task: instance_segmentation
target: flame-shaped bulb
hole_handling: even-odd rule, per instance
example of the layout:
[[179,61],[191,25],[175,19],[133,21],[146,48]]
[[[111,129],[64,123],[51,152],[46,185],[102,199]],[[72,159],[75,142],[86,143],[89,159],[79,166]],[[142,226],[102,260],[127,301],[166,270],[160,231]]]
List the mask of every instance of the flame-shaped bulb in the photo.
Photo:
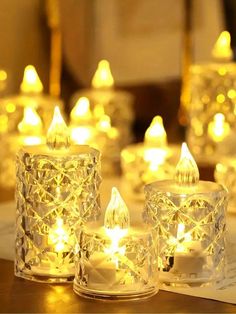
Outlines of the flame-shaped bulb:
[[152,121],[149,127],[146,131],[144,140],[145,144],[153,146],[164,147],[167,145],[167,136],[163,123],[162,117],[160,116],[155,116]]
[[186,186],[191,186],[198,183],[199,179],[199,171],[196,163],[193,157],[190,152],[186,143],[183,143],[182,146],[180,159],[176,167],[175,174],[175,182],[179,185]]
[[218,113],[214,115],[213,120],[209,123],[208,128],[208,135],[216,142],[220,142],[229,134],[230,130],[230,125],[225,120],[225,118],[224,114],[220,113]]
[[92,79],[92,87],[95,88],[109,88],[113,87],[114,84],[114,80],[110,69],[110,65],[108,61],[106,60],[101,60],[98,64],[97,70],[96,71]]
[[112,190],[111,195],[111,199],[107,207],[105,214],[104,223],[104,227],[108,229],[113,229],[117,228],[122,229],[128,229],[130,225],[130,220],[129,211],[117,188],[113,187]]
[[43,86],[41,81],[34,66],[33,65],[29,65],[25,67],[23,79],[21,84],[20,87],[21,92],[26,93],[41,93],[43,90]]
[[42,121],[40,117],[37,113],[35,109],[31,107],[25,107],[24,109],[24,113],[22,121],[18,124],[18,129],[21,134],[26,135],[40,135],[42,132]]
[[66,124],[60,112],[60,110],[58,106],[56,106],[54,110],[54,113],[52,121],[47,133],[47,146],[51,149],[64,149],[69,147],[70,143],[70,134],[69,129]]
[[212,56],[217,60],[221,60],[228,61],[232,60],[233,57],[233,53],[230,45],[231,41],[231,37],[229,32],[227,31],[223,31],[218,38],[213,48],[212,52]]
[[70,115],[72,122],[75,122],[88,121],[92,119],[92,114],[90,108],[90,103],[88,98],[86,97],[82,97],[80,98],[79,98],[71,112]]

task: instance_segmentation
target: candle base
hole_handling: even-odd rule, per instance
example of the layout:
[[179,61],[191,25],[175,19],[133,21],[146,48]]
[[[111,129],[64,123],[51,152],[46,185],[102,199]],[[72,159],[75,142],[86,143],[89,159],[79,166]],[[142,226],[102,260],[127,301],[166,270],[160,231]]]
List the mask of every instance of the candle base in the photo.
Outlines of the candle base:
[[20,271],[16,269],[15,272],[15,276],[20,278],[37,282],[44,283],[56,283],[54,284],[61,283],[69,283],[73,282],[74,278],[74,274],[69,274],[69,275],[64,273],[64,274],[59,272],[55,275],[47,274],[34,273],[30,271],[28,272],[24,271]]
[[75,282],[73,288],[74,292],[80,296],[87,298],[92,299],[107,301],[125,301],[138,300],[148,298],[154,296],[158,291],[157,287],[152,287],[148,289],[145,291],[139,291],[141,292],[135,291],[127,291],[127,293],[126,294],[123,290],[120,294],[118,291],[111,292],[113,291],[103,291],[99,292],[98,290],[94,290],[83,287]]

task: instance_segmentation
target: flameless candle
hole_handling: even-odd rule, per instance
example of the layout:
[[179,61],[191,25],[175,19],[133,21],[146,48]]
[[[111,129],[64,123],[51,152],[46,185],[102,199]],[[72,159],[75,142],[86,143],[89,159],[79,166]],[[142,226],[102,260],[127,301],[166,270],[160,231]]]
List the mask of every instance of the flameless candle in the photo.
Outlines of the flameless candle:
[[77,234],[78,250],[76,258],[76,274],[74,282],[74,291],[82,296],[101,299],[115,299],[119,300],[126,299],[137,299],[151,296],[157,292],[158,279],[157,264],[157,243],[155,233],[148,229],[144,224],[133,227],[130,226],[130,218],[129,211],[127,207],[116,188],[113,188],[111,199],[105,213],[104,224],[100,223],[87,225]]
[[[53,119],[47,134],[47,144],[25,147],[17,153],[17,172],[16,199],[17,205],[15,275],[21,277],[32,280],[48,282],[64,282],[73,280],[74,270],[74,245],[75,239],[74,230],[93,216],[93,220],[100,215],[100,210],[98,190],[100,182],[100,161],[99,152],[87,146],[70,145],[70,132],[61,115],[58,107],[55,107]],[[21,128],[25,127],[21,123]]]
[[122,147],[131,141],[132,137],[132,133],[131,129],[132,123],[134,119],[134,115],[132,106],[133,102],[133,97],[130,93],[120,90],[114,89],[114,79],[111,71],[109,62],[106,60],[99,61],[97,69],[92,79],[91,84],[91,89],[81,90],[75,94],[72,98],[72,105],[74,106],[78,99],[84,96],[86,96],[90,101],[93,112],[99,112],[103,111],[103,114],[107,115],[111,118],[111,122],[114,127],[116,127],[121,135],[120,140]]
[[217,282],[224,276],[225,258],[225,212],[227,204],[227,192],[222,186],[213,182],[199,181],[199,171],[196,163],[188,149],[187,145],[183,142],[180,160],[176,167],[175,175],[173,180],[158,181],[145,187],[146,202],[145,206],[144,217],[158,228],[160,245],[159,250],[159,261],[160,277],[162,282],[174,285],[203,285]]
[[163,119],[159,116],[155,116],[145,134],[144,141],[143,143],[133,144],[126,147],[121,154],[121,162],[124,178],[125,189],[128,189],[136,197],[142,197],[142,190],[144,185],[159,179],[164,179],[172,177],[174,170],[170,161],[173,157],[176,147],[172,146],[168,147],[166,132],[163,125]]
[[236,65],[232,60],[233,54],[230,45],[230,34],[224,30],[220,35],[212,51],[213,63],[198,64],[192,65],[190,71],[190,121],[187,132],[187,140],[190,147],[199,162],[215,164],[225,153],[222,149],[222,144],[231,133],[236,121],[235,100],[236,102],[236,88],[235,84],[236,74]]

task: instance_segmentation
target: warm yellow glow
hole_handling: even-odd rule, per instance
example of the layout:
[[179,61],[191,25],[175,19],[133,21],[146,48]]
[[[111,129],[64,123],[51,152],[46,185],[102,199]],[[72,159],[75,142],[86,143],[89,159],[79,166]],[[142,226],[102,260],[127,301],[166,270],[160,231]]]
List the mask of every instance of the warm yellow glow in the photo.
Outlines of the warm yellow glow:
[[163,121],[161,116],[155,116],[152,121],[149,127],[146,131],[145,134],[145,138],[144,140],[145,144],[155,146],[162,147],[166,146],[167,142],[167,137],[166,132],[164,128]]
[[94,131],[92,127],[86,126],[80,126],[76,127],[72,127],[71,130],[71,139],[74,143],[79,144],[79,145],[90,144],[93,139],[95,135],[94,136]]
[[93,111],[95,119],[99,120],[101,117],[105,115],[105,113],[104,106],[101,104],[96,104],[94,108],[94,111]]
[[72,122],[90,121],[92,118],[92,114],[90,108],[90,104],[89,99],[85,97],[80,97],[82,98],[79,98],[71,112],[70,115]]
[[185,252],[189,252],[188,244],[192,241],[192,237],[190,233],[185,233],[185,226],[183,223],[179,223],[177,229],[177,236],[175,237],[171,237],[169,240],[169,245],[175,247],[175,252],[179,252],[181,253]]
[[208,128],[208,135],[216,142],[220,142],[229,134],[230,130],[230,125],[225,121],[225,117],[224,114],[220,113],[218,113],[214,115],[213,120],[209,123]]
[[6,107],[6,111],[9,113],[11,113],[15,112],[16,108],[15,104],[10,102],[11,103],[7,103]]
[[110,69],[110,65],[108,61],[106,60],[102,60],[98,63],[98,67],[93,77],[92,82],[92,87],[95,88],[111,88],[114,84],[114,80]]
[[0,133],[4,133],[8,131],[8,116],[3,114],[1,115],[0,116]]
[[43,90],[43,86],[41,81],[34,66],[33,65],[29,65],[25,67],[24,73],[23,80],[20,87],[21,92],[26,93],[41,93]]
[[49,244],[53,245],[54,247],[55,252],[57,252],[58,253],[63,251],[64,250],[66,245],[69,241],[69,236],[65,228],[63,220],[64,219],[58,218],[57,217],[55,227],[53,228],[49,234],[48,240]]
[[25,107],[24,109],[24,113],[22,121],[18,124],[18,129],[21,134],[28,135],[40,135],[42,132],[42,121],[40,117],[37,113],[35,109],[31,107]]
[[196,163],[193,157],[190,152],[186,143],[183,143],[182,146],[180,159],[176,167],[175,174],[175,181],[177,184],[187,186],[198,183],[199,179],[199,171]]
[[107,207],[105,214],[104,223],[105,231],[111,242],[110,246],[104,251],[109,254],[113,259],[116,264],[116,267],[118,267],[118,258],[114,255],[118,254],[123,255],[125,254],[125,246],[121,247],[119,245],[120,240],[127,235],[130,224],[130,220],[129,211],[118,190],[114,186],[112,189],[111,199]]
[[223,31],[218,38],[216,42],[212,51],[212,55],[215,59],[228,61],[232,60],[233,54],[232,50],[230,46],[231,38],[230,33],[226,31]]
[[0,81],[5,81],[7,79],[7,75],[6,71],[2,70],[0,70]]
[[100,119],[97,124],[97,127],[100,131],[105,132],[106,132],[111,129],[111,120],[109,116],[105,115],[103,115]]
[[148,163],[148,167],[151,172],[155,172],[158,170],[159,166],[163,164],[165,161],[167,155],[167,151],[163,149],[153,148],[148,148],[150,149],[145,149],[144,154],[144,160]]
[[47,144],[50,149],[62,149],[67,148],[69,147],[70,139],[70,134],[69,129],[66,124],[60,112],[60,110],[58,106],[56,106],[54,110],[54,114],[53,119],[47,133]]

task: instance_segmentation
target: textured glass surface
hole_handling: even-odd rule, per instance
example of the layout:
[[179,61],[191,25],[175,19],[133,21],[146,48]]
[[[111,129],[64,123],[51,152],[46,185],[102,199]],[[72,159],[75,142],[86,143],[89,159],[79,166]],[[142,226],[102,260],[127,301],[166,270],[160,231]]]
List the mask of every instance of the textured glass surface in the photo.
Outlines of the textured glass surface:
[[15,275],[29,279],[50,282],[60,282],[72,280],[74,275],[74,251],[75,237],[74,230],[80,228],[81,224],[88,220],[97,218],[100,213],[100,203],[98,190],[100,183],[100,157],[98,151],[89,148],[87,152],[64,156],[54,156],[34,154],[21,150],[17,156],[17,173],[16,196],[17,208],[16,217],[16,240]]
[[[218,190],[213,187],[211,191],[206,190],[206,193],[189,193],[168,192],[168,188],[171,192],[169,180],[164,187],[164,180],[161,189],[158,189],[158,182],[149,185],[145,187],[146,200],[144,214],[144,218],[153,224],[158,231],[159,235],[159,260],[160,278],[162,282],[174,285],[203,285],[216,282],[224,276],[225,258],[225,212],[227,204],[227,193],[223,188]],[[217,184],[211,183],[217,187]]]
[[221,184],[227,188],[229,192],[229,202],[228,211],[232,212],[236,212],[236,159],[234,158],[224,158],[221,162],[216,165],[215,172],[214,174],[216,182],[220,183]]
[[112,126],[116,127],[121,135],[120,139],[121,147],[123,147],[131,142],[133,137],[132,130],[132,124],[134,119],[133,104],[133,97],[130,93],[122,91],[104,90],[89,90],[84,90],[77,93],[72,97],[71,107],[73,107],[78,99],[83,96],[86,96],[90,101],[92,109],[94,109],[97,104],[104,106],[104,113],[110,117]]
[[157,292],[158,281],[157,260],[157,247],[156,236],[150,232],[146,233],[142,232],[138,234],[130,234],[121,239],[117,250],[110,251],[111,243],[110,239],[105,234],[89,232],[85,230],[78,233],[78,250],[76,258],[76,273],[74,283],[74,289],[76,293],[92,298],[115,299],[133,299],[151,296]]
[[224,139],[224,135],[221,139],[218,126],[218,139],[214,140],[209,131],[209,125],[213,120],[216,113],[221,113],[225,116],[225,121],[229,126],[230,128],[234,126],[236,121],[235,109],[236,93],[236,65],[232,63],[226,64],[210,64],[196,65],[191,67],[190,88],[190,121],[187,133],[187,139],[190,149],[194,155],[200,159],[208,157],[214,158],[215,156],[211,154],[217,151],[220,155],[224,149],[221,145],[221,143]]

